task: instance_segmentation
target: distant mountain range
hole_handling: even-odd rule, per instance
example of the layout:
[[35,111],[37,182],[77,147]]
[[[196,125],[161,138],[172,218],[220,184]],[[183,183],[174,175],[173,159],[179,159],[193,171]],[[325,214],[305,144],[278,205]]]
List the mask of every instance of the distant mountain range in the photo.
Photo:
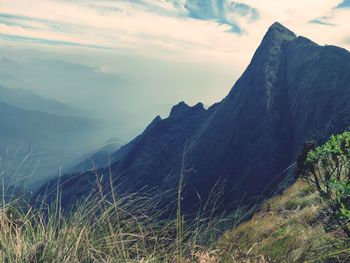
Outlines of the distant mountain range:
[[[222,200],[225,207],[230,210],[242,204],[251,204],[269,194],[268,188],[280,182],[287,176],[283,171],[294,163],[304,141],[314,139],[321,142],[334,133],[342,132],[350,126],[350,54],[347,50],[333,46],[320,46],[305,37],[299,37],[279,23],[275,23],[269,28],[248,67],[235,84],[229,94],[220,102],[206,109],[200,103],[191,107],[182,102],[173,107],[168,118],[164,119],[158,117],[147,127],[143,133],[117,151],[114,155],[119,157],[108,167],[99,169],[95,172],[90,171],[80,174],[68,174],[61,178],[63,203],[68,204],[74,199],[88,194],[93,190],[96,174],[100,174],[103,182],[108,183],[107,174],[111,173],[120,192],[126,192],[152,189],[158,192],[176,191],[181,171],[185,169],[183,204],[183,208],[191,210],[209,197],[215,185],[219,185],[223,195]],[[44,189],[56,187],[56,181],[52,180]]]
[[84,155],[74,162],[74,165],[70,168],[66,169],[70,172],[85,172],[85,171],[98,169],[109,166],[109,164],[114,162],[118,158],[113,154],[122,147],[125,143],[115,138],[109,140],[105,143],[93,151],[89,153]]
[[[44,111],[46,107],[46,112],[58,114],[85,116],[92,118],[96,118],[105,121],[104,125],[109,127],[104,130],[109,130],[108,137],[116,137],[129,140],[139,133],[145,124],[154,116],[155,108],[166,108],[160,105],[155,106],[151,101],[141,99],[143,95],[148,93],[125,80],[116,73],[110,72],[104,68],[96,67],[72,62],[60,59],[34,58],[28,62],[22,61],[17,61],[6,58],[0,58],[0,85],[5,87],[21,89],[20,93],[22,97],[24,91],[30,91],[25,95],[30,101],[23,100],[20,104],[20,99],[16,97],[16,106],[27,109]],[[74,106],[69,109],[64,109],[59,105],[51,100],[49,104],[51,109],[41,100],[34,103],[33,98],[29,98],[29,92],[33,91],[43,98],[52,98],[62,104]]]
[[71,161],[91,149],[95,143],[91,142],[100,129],[100,121],[81,117],[72,116],[79,113],[79,111],[71,107],[51,99],[45,99],[30,91],[0,86],[0,158],[1,162],[0,169],[0,173],[6,177],[5,181],[9,184],[14,183],[18,184],[16,180],[20,181],[20,185],[24,184],[29,185],[35,189],[51,177],[57,175],[59,169],[63,169],[73,162]]
[[52,99],[47,99],[42,97],[38,95],[34,92],[29,90],[25,90],[16,88],[11,88],[5,87],[0,85],[0,102],[3,102],[13,106],[27,110],[34,111],[42,111],[48,113],[59,115],[69,115],[80,116],[84,114],[82,112],[72,107]]

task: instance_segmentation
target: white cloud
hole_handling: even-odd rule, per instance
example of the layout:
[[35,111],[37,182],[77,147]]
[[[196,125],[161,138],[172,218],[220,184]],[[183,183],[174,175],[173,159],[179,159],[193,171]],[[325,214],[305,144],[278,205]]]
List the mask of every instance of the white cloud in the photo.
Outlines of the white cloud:
[[[345,9],[340,10],[333,9],[342,1],[338,0],[298,0],[288,1],[266,0],[243,0],[239,2],[255,8],[259,13],[259,19],[253,22],[243,16],[228,14],[246,34],[242,36],[230,32],[230,25],[221,25],[214,21],[197,20],[185,16],[184,1],[142,0],[132,2],[128,1],[89,0],[85,1],[33,0],[29,1],[21,0],[6,1],[1,0],[1,13],[5,13],[54,21],[66,29],[61,31],[45,26],[45,22],[35,21],[26,21],[33,25],[34,29],[24,27],[0,24],[0,33],[73,42],[85,44],[104,46],[123,52],[127,50],[143,55],[153,56],[186,55],[201,55],[206,54],[220,57],[234,54],[238,51],[243,52],[242,47],[246,48],[246,52],[251,56],[252,49],[256,47],[267,27],[275,21],[280,21],[298,33],[303,34],[323,43],[345,44],[342,40],[346,30],[349,11]],[[326,21],[336,24],[336,28],[327,28],[307,22],[325,16],[330,18]]]
[[[350,49],[348,25],[349,21],[350,9],[334,9],[343,1],[339,0],[244,0],[238,1],[226,0],[226,7],[229,2],[244,4],[253,8],[258,12],[259,16],[257,20],[249,19],[245,16],[229,13],[224,14],[228,19],[235,22],[242,30],[243,34],[235,34],[231,32],[231,24],[221,24],[213,19],[194,19],[189,16],[189,12],[185,7],[185,0],[137,0],[131,1],[121,0],[117,1],[105,0],[79,0],[75,1],[61,0],[0,0],[1,9],[0,13],[21,16],[36,19],[31,21],[21,21],[34,26],[32,29],[19,24],[15,25],[0,23],[0,34],[21,36],[32,38],[55,40],[81,44],[85,46],[103,46],[111,49],[110,51],[96,50],[86,50],[87,47],[70,47],[66,46],[48,47],[46,42],[46,48],[59,49],[69,53],[73,49],[86,54],[93,52],[98,56],[99,52],[109,52],[114,54],[159,59],[181,64],[203,64],[210,68],[225,68],[225,74],[216,73],[216,80],[227,76],[228,72],[232,72],[233,78],[238,77],[247,65],[267,29],[273,22],[278,21],[285,25],[298,34],[308,37],[321,44],[336,44]],[[214,102],[209,97],[220,98],[226,93],[228,86],[219,92],[215,90],[208,92],[206,103]],[[11,45],[19,47],[28,47],[29,43],[6,40],[1,39],[0,45]],[[320,18],[324,21],[336,25],[333,27],[309,22]],[[217,10],[216,0],[211,0],[212,7],[216,14],[221,13]],[[219,85],[232,83],[233,79],[222,81]],[[111,66],[103,64],[103,69],[113,70]],[[53,21],[56,27],[49,26],[48,21]],[[31,47],[35,47],[39,43],[30,43]],[[231,9],[225,8],[226,12]]]

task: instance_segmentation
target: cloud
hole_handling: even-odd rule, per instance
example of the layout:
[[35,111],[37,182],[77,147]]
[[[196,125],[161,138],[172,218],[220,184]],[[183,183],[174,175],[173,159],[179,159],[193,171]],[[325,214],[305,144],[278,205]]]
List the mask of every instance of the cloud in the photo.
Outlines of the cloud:
[[268,0],[242,0],[238,1],[228,0],[123,0],[116,1],[104,0],[48,0],[44,1],[36,0],[27,1],[23,0],[14,0],[1,2],[0,31],[2,35],[2,43],[25,46],[26,41],[32,45],[36,44],[62,48],[77,48],[82,47],[109,50],[116,53],[136,56],[153,57],[169,60],[189,59],[199,61],[211,61],[232,64],[234,60],[238,68],[244,68],[268,27],[275,21],[279,21],[297,33],[304,35],[322,44],[349,45],[343,38],[348,29],[348,18],[350,10],[346,8],[335,8],[347,5],[350,1],[332,0],[288,0],[284,1]]
[[350,35],[348,38],[347,36],[344,40],[344,42],[350,45]]
[[[299,35],[305,36],[320,44],[330,44],[350,48],[348,29],[350,8],[345,8],[348,3],[341,0],[236,0],[73,0],[0,0],[0,51],[8,57],[29,60],[35,57],[62,58],[68,61],[92,66],[95,73],[116,74],[126,80],[132,80],[134,87],[130,98],[140,98],[148,103],[147,108],[151,111],[143,120],[150,119],[163,110],[154,104],[154,100],[169,106],[181,100],[194,104],[199,100],[209,105],[223,98],[247,65],[268,27],[277,20]],[[48,83],[41,88],[57,99],[64,93],[59,87],[51,92],[48,87],[53,86]],[[126,92],[117,92],[109,97],[114,104],[115,97],[124,97]],[[75,85],[83,85],[79,79],[71,82]],[[119,111],[112,107],[108,114]],[[141,113],[145,110],[133,109]],[[118,84],[112,85],[117,90]]]
[[101,46],[95,45],[88,45],[77,43],[67,41],[53,40],[41,38],[26,37],[17,35],[1,34],[0,32],[0,39],[5,40],[7,40],[17,42],[27,42],[41,44],[55,46],[62,46],[81,47],[95,48],[102,49],[109,49],[109,48]]
[[207,0],[194,0],[185,2],[184,8],[188,10],[189,16],[193,18],[207,20],[213,20],[223,24],[227,24],[231,26],[231,31],[235,33],[242,33],[242,30],[239,25],[238,20],[240,18],[244,18],[248,21],[254,21],[258,19],[259,15],[258,10],[246,4],[233,1],[221,0],[217,1]]
[[336,25],[332,23],[326,22],[321,18],[319,19],[315,19],[310,21],[310,23],[315,24],[323,25],[328,26],[334,26],[332,27],[336,26]]
[[336,7],[338,8],[350,8],[350,0],[345,0]]
[[68,32],[67,28],[68,26],[63,23],[59,23],[55,21],[47,19],[43,19],[32,17],[17,15],[4,13],[0,13],[0,23],[11,26],[18,26],[23,28],[40,30],[46,28],[46,29],[50,29],[55,31]]

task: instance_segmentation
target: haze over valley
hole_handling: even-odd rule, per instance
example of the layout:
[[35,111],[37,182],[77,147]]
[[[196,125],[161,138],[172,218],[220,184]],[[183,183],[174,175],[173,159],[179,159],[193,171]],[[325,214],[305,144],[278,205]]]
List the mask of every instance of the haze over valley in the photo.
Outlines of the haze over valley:
[[239,262],[349,262],[350,254],[350,35],[349,29],[350,0],[272,1],[244,0],[240,1],[224,0],[133,0],[74,0],[0,0],[0,262],[18,263],[75,262],[195,262],[200,263]]

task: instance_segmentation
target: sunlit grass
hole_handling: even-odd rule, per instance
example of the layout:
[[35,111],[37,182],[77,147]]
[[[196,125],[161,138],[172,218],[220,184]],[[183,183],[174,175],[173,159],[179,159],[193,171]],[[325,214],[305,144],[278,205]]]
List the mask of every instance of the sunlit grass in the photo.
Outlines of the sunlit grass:
[[221,257],[222,262],[337,262],[349,262],[350,258],[350,241],[339,227],[330,231],[325,231],[325,226],[327,219],[324,213],[327,206],[322,201],[314,187],[300,180],[299,180],[280,196],[273,197],[264,204],[259,212],[256,212],[251,219],[241,224],[232,230],[225,233],[218,243],[218,248],[222,252]]
[[27,195],[8,195],[2,191],[2,201],[0,207],[0,262],[126,262],[219,262],[211,246],[222,233],[222,226],[228,222],[212,215],[205,217],[204,213],[198,212],[196,216],[186,220],[181,210],[181,200],[184,171],[182,171],[178,187],[175,216],[168,215],[160,209],[161,197],[155,198],[154,194],[142,192],[119,196],[113,186],[111,174],[109,184],[103,186],[96,173],[96,187],[97,191],[69,206],[61,203],[61,191],[58,183],[54,193],[51,193],[49,198],[45,196],[35,201],[29,201]]
[[[11,201],[0,207],[0,262],[191,262],[198,262],[201,257],[216,258],[209,254],[211,241],[203,242],[203,236],[211,236],[217,230],[216,236],[220,234],[215,225],[214,219],[197,218],[187,222],[177,219],[163,219],[161,211],[153,209],[158,206],[152,198],[138,194],[117,198],[110,199],[99,196],[92,197],[76,205],[72,212],[66,213],[58,206],[53,205],[49,206],[41,205],[40,208],[24,207],[19,199]],[[178,232],[181,223],[181,234]]]
[[182,210],[182,202],[183,180],[186,173],[184,166],[180,175],[176,196],[174,216],[170,216],[160,209],[161,196],[155,197],[154,192],[141,192],[119,196],[113,186],[111,174],[108,183],[103,186],[96,173],[96,192],[72,204],[62,204],[59,183],[54,194],[48,198],[44,197],[30,202],[26,193],[22,195],[14,194],[13,187],[1,188],[10,191],[10,195],[3,192],[0,207],[0,262],[16,263],[67,262],[180,262],[184,263],[195,262],[203,263],[234,262],[350,262],[350,242],[340,228],[326,230],[327,217],[324,212],[327,206],[322,200],[313,186],[299,180],[290,187],[281,195],[270,198],[262,205],[256,204],[257,211],[250,217],[252,209],[247,212],[239,209],[232,216],[218,217],[215,206],[210,208],[207,202],[194,216],[186,218]]

